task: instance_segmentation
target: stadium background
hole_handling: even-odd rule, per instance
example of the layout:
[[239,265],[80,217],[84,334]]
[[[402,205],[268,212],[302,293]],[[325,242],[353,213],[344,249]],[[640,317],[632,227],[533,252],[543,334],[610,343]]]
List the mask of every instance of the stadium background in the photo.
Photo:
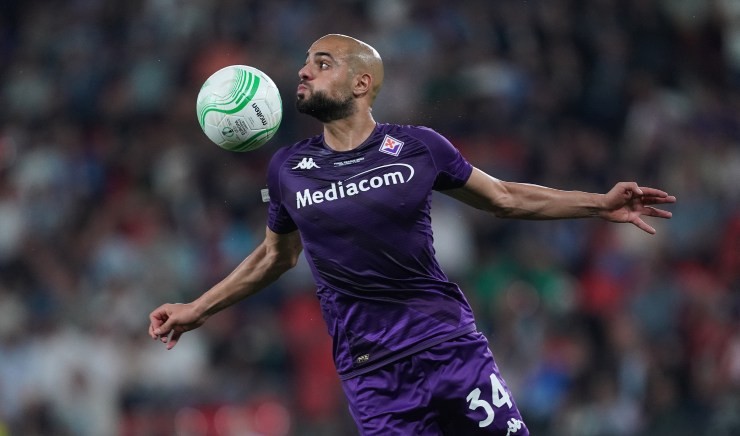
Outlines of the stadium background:
[[[348,33],[373,44],[384,58],[387,75],[375,112],[377,121],[430,125],[449,137],[474,164],[503,179],[602,192],[623,178],[665,189],[679,198],[672,221],[650,222],[659,232],[654,238],[634,228],[590,220],[533,223],[496,220],[436,195],[434,221],[440,258],[450,276],[464,288],[530,427],[535,435],[740,435],[740,2],[733,0],[564,0],[530,1],[349,0],[339,1],[136,0],[127,2],[3,0],[0,13],[0,435],[355,435],[330,359],[330,345],[304,264],[249,302],[219,314],[169,352],[146,336],[148,312],[163,302],[191,300],[233,268],[262,238],[266,208],[259,200],[267,161],[275,148],[320,131],[312,119],[297,116],[292,104],[298,71],[310,43],[325,33]],[[286,113],[279,134],[263,149],[245,156],[226,152],[208,143],[196,124],[194,102],[201,83],[215,69],[238,62],[265,70],[281,88]]]

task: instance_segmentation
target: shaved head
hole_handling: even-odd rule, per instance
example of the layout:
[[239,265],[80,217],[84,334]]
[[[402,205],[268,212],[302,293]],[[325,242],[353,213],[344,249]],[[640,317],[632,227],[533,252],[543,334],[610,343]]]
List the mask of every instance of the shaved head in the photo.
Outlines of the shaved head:
[[334,43],[338,51],[338,56],[345,58],[353,75],[364,74],[370,75],[372,79],[372,84],[370,96],[371,102],[374,101],[382,86],[384,74],[383,62],[379,54],[373,47],[366,43],[350,36],[339,34],[328,34],[318,39],[314,45],[324,42]]

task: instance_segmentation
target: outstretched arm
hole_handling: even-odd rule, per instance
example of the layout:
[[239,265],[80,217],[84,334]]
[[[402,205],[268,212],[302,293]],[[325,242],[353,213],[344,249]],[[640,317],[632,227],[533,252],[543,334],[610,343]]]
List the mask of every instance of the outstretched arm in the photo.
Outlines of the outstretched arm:
[[152,311],[149,317],[150,321],[149,332],[152,339],[158,339],[167,344],[167,349],[173,348],[183,333],[201,326],[211,315],[259,291],[274,281],[285,272],[295,266],[302,249],[301,240],[297,231],[283,235],[275,233],[268,228],[264,241],[225,278],[191,303],[183,304],[165,304]]
[[674,203],[676,199],[661,190],[639,186],[633,182],[618,182],[607,194],[600,194],[575,191],[566,191],[530,184],[501,181],[476,168],[463,188],[443,192],[448,195],[481,210],[492,212],[497,216],[506,218],[535,219],[541,220],[571,218],[598,217],[615,222],[628,222],[651,234],[655,234],[655,229],[643,221],[642,216],[651,216],[670,219],[671,213],[652,206],[659,204]]

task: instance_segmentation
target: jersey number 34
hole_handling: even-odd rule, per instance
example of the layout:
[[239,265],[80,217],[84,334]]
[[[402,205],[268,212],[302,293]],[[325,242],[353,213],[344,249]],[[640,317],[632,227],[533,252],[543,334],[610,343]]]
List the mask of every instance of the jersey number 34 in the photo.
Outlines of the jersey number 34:
[[504,388],[502,384],[495,374],[491,374],[490,378],[492,389],[492,396],[490,404],[487,400],[480,399],[481,390],[480,388],[476,388],[469,393],[466,399],[468,401],[470,410],[474,410],[482,407],[486,414],[486,418],[479,422],[479,427],[483,428],[488,426],[493,422],[495,415],[493,407],[500,408],[504,405],[508,405],[510,409],[512,406],[512,402],[508,393]]

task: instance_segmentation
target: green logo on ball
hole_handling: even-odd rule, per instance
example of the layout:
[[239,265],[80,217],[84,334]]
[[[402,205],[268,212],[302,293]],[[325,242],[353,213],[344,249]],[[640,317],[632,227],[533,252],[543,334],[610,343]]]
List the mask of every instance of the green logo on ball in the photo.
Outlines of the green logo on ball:
[[230,137],[234,136],[234,130],[230,127],[227,126],[223,128],[221,132],[224,137]]

